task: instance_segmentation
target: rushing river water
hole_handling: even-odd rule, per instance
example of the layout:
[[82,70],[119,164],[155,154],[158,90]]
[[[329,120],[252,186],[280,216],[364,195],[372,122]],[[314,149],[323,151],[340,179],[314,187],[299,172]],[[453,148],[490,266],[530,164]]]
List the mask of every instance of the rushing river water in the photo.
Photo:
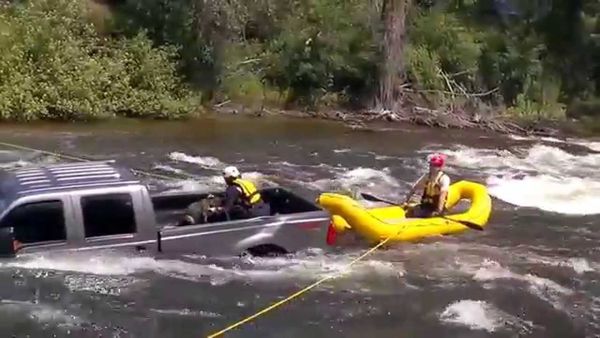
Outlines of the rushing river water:
[[[486,183],[494,199],[494,212],[487,230],[413,244],[401,244],[375,253],[353,267],[344,277],[337,279],[227,335],[239,337],[600,337],[600,173],[600,142],[491,136],[482,133],[420,129],[383,129],[376,132],[353,131],[336,124],[316,121],[277,119],[220,118],[193,122],[123,122],[93,125],[0,126],[0,141],[98,159],[114,158],[129,166],[168,175],[195,177],[164,182],[148,181],[152,188],[174,190],[222,190],[219,170],[232,163],[261,185],[284,185],[312,199],[321,191],[360,190],[391,198],[403,197],[409,185],[426,168],[425,155],[433,150],[449,154],[449,172],[454,180],[468,179]],[[147,257],[124,257],[113,253],[40,256],[0,262],[0,331],[3,337],[201,337],[218,330],[328,274],[340,271],[367,247],[330,249],[309,248],[290,257],[268,258],[204,257],[188,256],[159,259]],[[62,161],[43,154],[5,149],[0,152],[0,166],[7,168]]]

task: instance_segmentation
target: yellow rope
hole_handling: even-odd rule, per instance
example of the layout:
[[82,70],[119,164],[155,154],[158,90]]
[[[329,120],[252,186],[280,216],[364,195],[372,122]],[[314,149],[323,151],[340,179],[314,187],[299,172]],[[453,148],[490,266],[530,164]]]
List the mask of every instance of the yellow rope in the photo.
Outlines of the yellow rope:
[[[206,338],[212,338],[220,336],[262,315],[267,313],[280,306],[304,294],[314,288],[325,282],[342,276],[345,272],[343,271],[337,274],[327,276],[307,286],[284,299],[277,302],[265,308],[260,311],[237,322],[217,332],[211,334]],[[349,263],[344,270],[349,268],[388,242],[394,236],[390,236],[373,247]]]

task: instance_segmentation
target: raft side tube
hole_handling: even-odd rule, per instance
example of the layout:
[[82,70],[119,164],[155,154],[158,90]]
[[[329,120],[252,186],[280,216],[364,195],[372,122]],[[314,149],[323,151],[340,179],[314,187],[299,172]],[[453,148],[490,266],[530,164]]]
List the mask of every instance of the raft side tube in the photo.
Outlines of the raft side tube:
[[347,196],[333,193],[322,193],[317,200],[318,204],[331,213],[344,219],[351,228],[363,237],[369,238],[375,241],[395,235],[399,230],[397,223],[389,224],[385,221],[391,217],[401,222],[404,220],[405,211],[400,207],[387,207],[383,208],[367,209],[355,200]]
[[471,204],[469,208],[466,212],[458,214],[448,214],[446,218],[458,221],[467,221],[483,227],[488,223],[492,208],[492,202],[485,186],[478,183],[467,181],[460,181],[451,185],[446,203],[446,210],[450,210],[460,202],[460,201],[465,199],[470,200]]

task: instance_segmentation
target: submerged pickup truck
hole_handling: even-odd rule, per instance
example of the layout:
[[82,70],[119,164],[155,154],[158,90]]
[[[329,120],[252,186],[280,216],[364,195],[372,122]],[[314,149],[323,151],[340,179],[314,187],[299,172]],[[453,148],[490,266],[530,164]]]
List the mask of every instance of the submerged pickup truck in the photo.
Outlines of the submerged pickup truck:
[[322,247],[325,241],[325,232],[329,222],[329,214],[317,205],[282,188],[261,189],[262,198],[271,206],[271,216],[248,219],[182,226],[174,226],[184,213],[188,205],[206,197],[208,193],[189,193],[185,192],[151,194],[128,168],[116,166],[114,161],[58,164],[8,171],[0,171],[0,257],[14,257],[21,254],[45,251],[77,251],[118,248],[124,250],[178,253],[193,253],[205,255],[236,255],[247,253],[258,255],[287,253],[310,247]]

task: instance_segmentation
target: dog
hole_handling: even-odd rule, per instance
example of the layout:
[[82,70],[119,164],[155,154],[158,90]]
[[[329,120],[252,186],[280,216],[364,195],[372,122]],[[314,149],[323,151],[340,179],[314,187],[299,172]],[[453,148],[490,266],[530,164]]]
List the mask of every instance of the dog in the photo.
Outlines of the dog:
[[182,220],[179,225],[182,226],[182,225],[205,224],[214,219],[222,215],[220,208],[222,205],[222,199],[211,194],[204,198],[200,200],[189,205],[186,210]]

